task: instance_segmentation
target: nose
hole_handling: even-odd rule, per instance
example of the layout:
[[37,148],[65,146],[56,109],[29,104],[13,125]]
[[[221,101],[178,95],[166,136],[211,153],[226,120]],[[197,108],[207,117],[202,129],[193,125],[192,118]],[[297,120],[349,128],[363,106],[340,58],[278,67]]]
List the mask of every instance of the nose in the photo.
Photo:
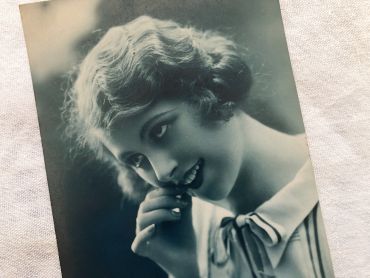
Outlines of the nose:
[[172,183],[178,184],[179,182],[177,175],[178,169],[178,164],[176,160],[168,156],[167,154],[163,153],[158,153],[154,155],[152,155],[149,159],[151,164],[154,172],[159,183],[164,186],[167,184]]

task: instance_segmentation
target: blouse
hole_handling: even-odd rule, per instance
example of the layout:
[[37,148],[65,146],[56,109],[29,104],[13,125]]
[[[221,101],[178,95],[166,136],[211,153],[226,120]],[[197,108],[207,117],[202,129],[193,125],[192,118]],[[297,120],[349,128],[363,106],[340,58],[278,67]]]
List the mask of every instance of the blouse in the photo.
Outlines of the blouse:
[[197,199],[193,200],[193,222],[197,237],[198,254],[198,263],[201,277],[228,277],[237,278],[252,277],[313,278],[334,277],[326,236],[315,184],[311,162],[308,160],[296,175],[294,179],[271,198],[262,204],[253,212],[243,215],[236,216],[226,210]]

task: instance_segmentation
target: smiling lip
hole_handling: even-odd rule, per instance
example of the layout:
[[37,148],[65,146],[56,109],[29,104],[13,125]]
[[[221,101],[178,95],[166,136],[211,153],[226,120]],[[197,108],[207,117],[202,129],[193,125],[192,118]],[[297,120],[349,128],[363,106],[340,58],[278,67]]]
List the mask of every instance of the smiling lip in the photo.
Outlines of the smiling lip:
[[190,188],[195,189],[199,188],[202,184],[203,180],[203,172],[204,160],[202,159],[200,159],[192,168],[185,173],[183,181],[181,183],[185,186]]

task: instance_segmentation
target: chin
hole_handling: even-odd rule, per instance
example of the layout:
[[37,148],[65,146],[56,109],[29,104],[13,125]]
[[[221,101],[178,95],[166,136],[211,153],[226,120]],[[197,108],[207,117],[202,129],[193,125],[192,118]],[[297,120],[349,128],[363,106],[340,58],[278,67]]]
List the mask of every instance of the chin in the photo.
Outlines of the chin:
[[229,174],[220,176],[217,171],[206,171],[210,169],[204,167],[202,173],[202,182],[197,188],[193,188],[192,190],[196,196],[206,201],[215,202],[221,201],[228,198],[235,184],[238,172],[234,170],[236,168],[227,167],[227,170],[222,171]]
[[203,185],[205,186],[199,189],[201,190],[195,191],[194,191],[196,196],[202,199],[210,201],[215,202],[223,200],[228,197],[229,194],[231,190],[227,190],[229,189],[223,185],[218,185],[214,183],[213,184],[212,186],[208,185]]

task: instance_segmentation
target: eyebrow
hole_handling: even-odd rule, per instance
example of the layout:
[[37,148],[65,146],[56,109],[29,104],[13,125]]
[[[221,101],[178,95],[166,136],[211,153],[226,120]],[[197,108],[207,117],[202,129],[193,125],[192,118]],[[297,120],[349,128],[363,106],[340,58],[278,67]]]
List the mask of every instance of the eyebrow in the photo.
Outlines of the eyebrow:
[[171,109],[157,114],[152,117],[144,123],[140,131],[140,139],[142,140],[144,139],[144,135],[146,134],[148,130],[157,119],[167,114],[172,112],[177,109],[177,107],[172,109]]

